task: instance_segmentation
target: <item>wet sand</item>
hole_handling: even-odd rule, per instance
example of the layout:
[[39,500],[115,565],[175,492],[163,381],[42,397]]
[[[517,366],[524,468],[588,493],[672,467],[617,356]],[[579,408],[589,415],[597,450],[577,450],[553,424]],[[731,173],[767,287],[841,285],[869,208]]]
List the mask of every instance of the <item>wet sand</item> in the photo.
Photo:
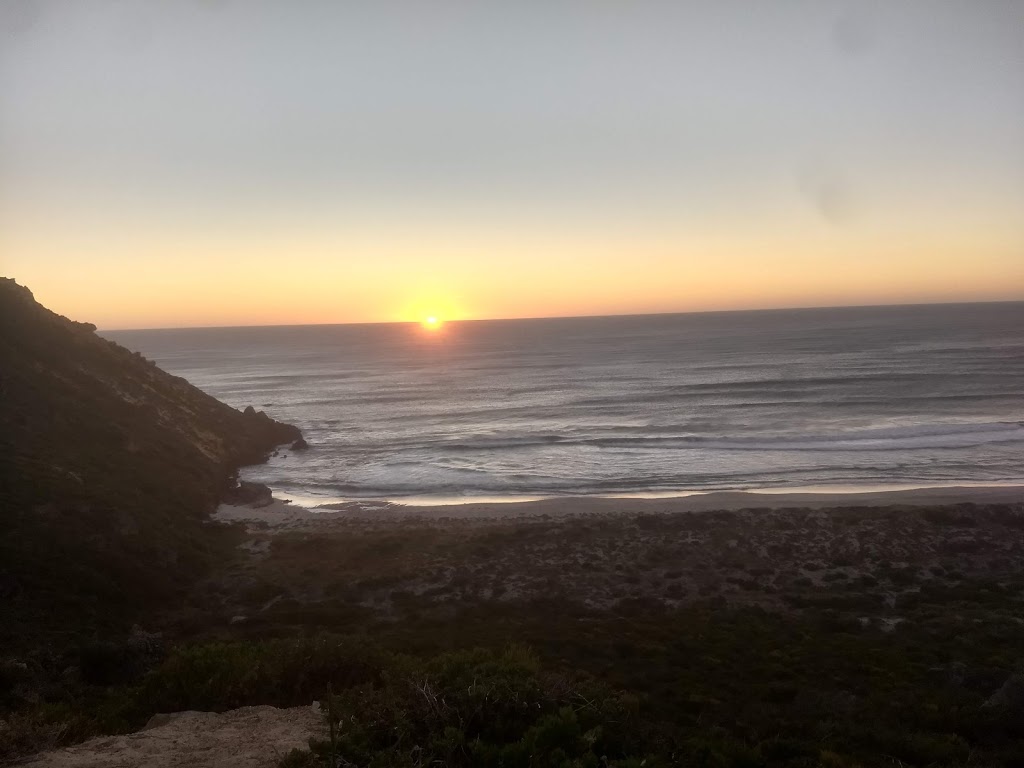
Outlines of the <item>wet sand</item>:
[[359,501],[309,508],[277,500],[263,507],[222,504],[214,515],[216,521],[257,523],[269,528],[328,528],[338,523],[348,523],[361,520],[378,524],[390,520],[470,520],[489,521],[593,515],[646,514],[765,509],[794,509],[817,510],[832,508],[900,506],[937,506],[966,503],[985,504],[1009,504],[1024,503],[1024,485],[1006,486],[953,486],[938,488],[829,493],[819,492],[716,492],[661,498],[566,497],[520,502],[473,502],[432,506],[413,506],[381,501]]

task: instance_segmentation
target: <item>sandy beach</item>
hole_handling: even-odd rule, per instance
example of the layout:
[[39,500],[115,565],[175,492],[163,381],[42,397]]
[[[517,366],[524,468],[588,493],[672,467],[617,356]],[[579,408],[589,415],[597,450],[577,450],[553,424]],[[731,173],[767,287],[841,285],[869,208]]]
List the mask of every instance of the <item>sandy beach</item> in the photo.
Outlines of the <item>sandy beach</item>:
[[958,589],[971,580],[998,583],[1015,578],[1019,553],[1024,550],[1024,486],[953,487],[852,493],[712,493],[673,498],[566,498],[516,503],[476,503],[431,507],[359,502],[314,511],[278,501],[256,507],[222,505],[214,519],[246,524],[237,560],[226,568],[219,586],[233,596],[223,610],[234,620],[269,627],[298,606],[328,621],[339,601],[383,617],[394,615],[403,601],[413,601],[428,613],[450,607],[556,598],[602,610],[629,599],[647,599],[671,608],[711,599],[789,612],[797,600],[868,599],[883,609],[872,621],[901,622],[921,589]]
[[432,521],[454,520],[473,521],[508,521],[532,518],[555,518],[587,515],[646,514],[773,509],[794,509],[817,510],[832,508],[904,506],[940,506],[958,504],[1015,504],[1024,502],[1024,485],[964,486],[854,492],[752,492],[728,491],[659,498],[568,497],[518,502],[472,502],[431,506],[411,505],[380,501],[359,501],[309,508],[277,499],[265,506],[222,504],[213,517],[220,522],[247,522],[273,529],[323,529],[356,521],[380,524],[387,521],[409,520]]

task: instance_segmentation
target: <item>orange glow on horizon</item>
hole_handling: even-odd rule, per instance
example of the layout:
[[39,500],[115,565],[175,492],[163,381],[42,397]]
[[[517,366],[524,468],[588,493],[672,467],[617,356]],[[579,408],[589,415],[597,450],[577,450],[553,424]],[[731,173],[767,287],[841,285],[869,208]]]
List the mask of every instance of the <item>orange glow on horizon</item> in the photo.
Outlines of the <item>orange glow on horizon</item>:
[[901,231],[821,232],[797,236],[765,227],[759,231],[648,231],[594,232],[526,230],[510,233],[425,226],[396,235],[356,232],[330,239],[281,232],[276,239],[220,239],[193,234],[176,240],[157,230],[90,231],[82,225],[30,237],[5,231],[0,247],[0,272],[27,286],[44,305],[73,319],[95,323],[101,329],[404,322],[429,330],[428,317],[437,319],[435,331],[454,320],[661,313],[795,307],[1009,300],[1024,300],[1024,269],[1015,232],[980,227],[958,232]]

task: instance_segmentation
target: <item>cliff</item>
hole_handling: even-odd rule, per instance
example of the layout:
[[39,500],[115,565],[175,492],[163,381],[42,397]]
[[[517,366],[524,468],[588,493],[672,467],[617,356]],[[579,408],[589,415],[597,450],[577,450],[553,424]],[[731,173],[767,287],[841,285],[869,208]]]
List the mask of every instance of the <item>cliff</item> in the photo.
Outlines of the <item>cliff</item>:
[[276,445],[300,438],[299,430],[253,410],[236,411],[136,354],[96,335],[94,326],[61,317],[37,303],[28,289],[7,278],[0,279],[0,623],[0,646],[43,632],[65,635],[119,628],[156,603],[172,600],[218,555],[224,536],[205,522],[240,465],[262,461]]

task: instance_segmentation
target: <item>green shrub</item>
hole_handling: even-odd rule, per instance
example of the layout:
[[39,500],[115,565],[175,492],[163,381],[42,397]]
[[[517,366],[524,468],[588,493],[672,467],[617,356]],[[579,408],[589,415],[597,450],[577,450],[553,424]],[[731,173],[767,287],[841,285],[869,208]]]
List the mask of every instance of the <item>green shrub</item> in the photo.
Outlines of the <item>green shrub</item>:
[[47,704],[27,712],[8,713],[0,718],[0,765],[19,757],[46,749],[52,749],[84,740],[98,732],[94,719],[65,704]]
[[[321,765],[328,765],[333,751],[342,763],[386,767],[430,765],[461,766],[545,767],[623,765],[639,746],[636,739],[637,700],[597,684],[544,673],[535,655],[517,646],[500,653],[479,650],[441,655],[427,662],[398,657],[378,682],[351,688],[334,697],[329,709],[337,727],[334,741],[313,742],[310,752]],[[308,756],[292,752],[281,764],[290,768],[314,764]]]
[[221,711],[239,707],[266,704],[281,706],[305,705],[322,696],[329,684],[338,690],[377,679],[391,660],[391,656],[362,641],[323,635],[312,638],[210,644],[177,648],[160,666],[146,677],[136,694],[135,708],[145,712],[161,712],[185,710]]

